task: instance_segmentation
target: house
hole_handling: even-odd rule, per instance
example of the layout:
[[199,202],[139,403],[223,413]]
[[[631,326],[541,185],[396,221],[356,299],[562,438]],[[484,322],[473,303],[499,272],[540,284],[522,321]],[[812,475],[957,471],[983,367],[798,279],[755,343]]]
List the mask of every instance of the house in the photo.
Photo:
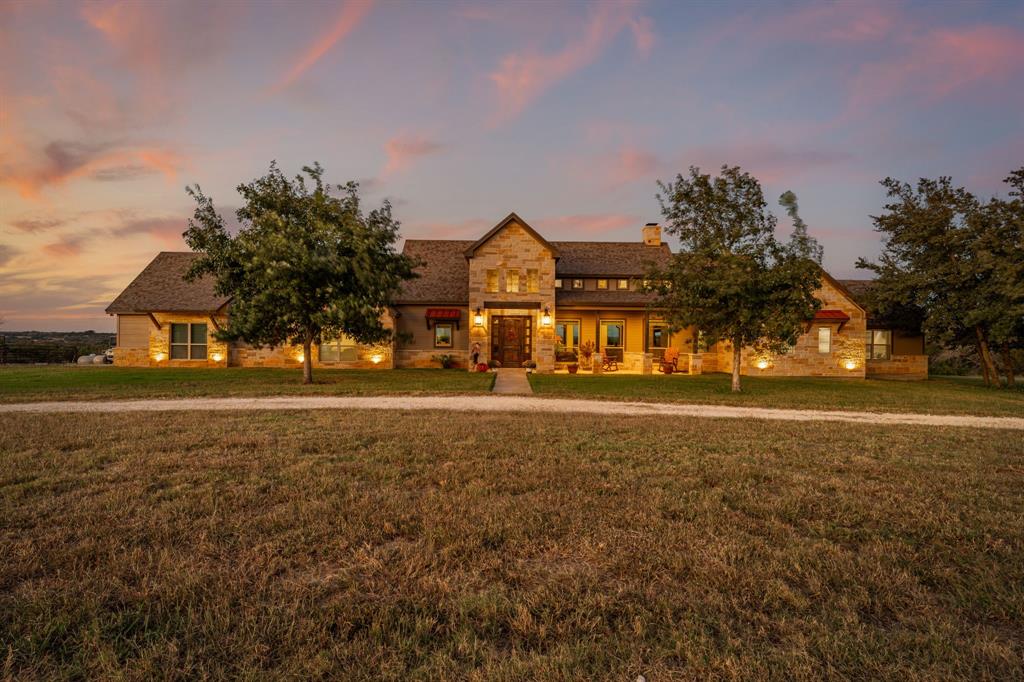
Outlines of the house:
[[[555,371],[577,361],[581,345],[591,342],[602,356],[614,358],[623,371],[651,373],[669,347],[680,353],[680,367],[688,372],[731,371],[732,349],[725,341],[707,347],[695,329],[673,331],[651,306],[654,296],[641,290],[648,268],[666,264],[672,256],[657,224],[646,224],[636,242],[549,241],[513,212],[477,240],[406,240],[403,251],[420,262],[417,279],[406,282],[383,322],[396,332],[394,343],[368,347],[343,337],[313,348],[316,366],[356,368],[437,367],[437,355],[448,354],[460,367],[471,367],[474,352],[478,360],[511,368],[535,362],[538,371]],[[302,361],[302,348],[259,348],[216,340],[213,332],[226,326],[231,301],[216,294],[209,276],[190,283],[182,278],[196,254],[163,252],[157,256],[106,310],[117,317],[115,364],[131,366],[298,366]],[[754,375],[857,377],[874,376],[927,377],[927,362],[921,337],[889,328],[869,315],[862,302],[863,282],[844,284],[823,271],[818,297],[823,304],[789,353],[769,357],[744,348],[741,372]]]

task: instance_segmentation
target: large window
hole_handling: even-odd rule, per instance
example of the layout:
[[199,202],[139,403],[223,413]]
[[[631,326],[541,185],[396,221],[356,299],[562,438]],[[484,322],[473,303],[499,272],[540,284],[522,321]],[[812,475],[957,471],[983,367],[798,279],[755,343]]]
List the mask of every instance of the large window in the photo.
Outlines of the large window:
[[438,348],[451,348],[453,345],[453,325],[449,323],[436,323],[434,326],[434,346]]
[[356,341],[347,335],[342,335],[336,339],[325,340],[319,347],[319,361],[324,362],[354,361],[358,360],[358,345]]
[[671,334],[668,325],[663,321],[651,320],[648,326],[648,346],[647,351],[652,353],[655,359],[661,359],[665,349],[669,347],[671,343]]
[[831,327],[818,327],[818,353],[831,353],[832,332]]
[[609,357],[622,361],[623,355],[625,324],[623,320],[601,320],[600,325],[600,351]]
[[867,359],[884,360],[889,359],[891,354],[891,331],[887,330],[868,330],[866,354]]
[[539,273],[537,269],[527,269],[526,274],[526,288],[528,293],[537,293],[539,290]]
[[203,323],[188,324],[184,323],[172,323],[170,333],[170,359],[175,360],[207,360],[207,325]]
[[494,269],[490,269],[486,271],[486,292],[491,293],[497,293],[499,289],[499,277],[498,270]]
[[506,292],[511,293],[515,293],[520,291],[520,278],[519,271],[514,269],[506,271]]
[[578,358],[578,351],[580,340],[580,320],[557,321],[555,326],[556,336],[555,353],[557,362],[576,362]]

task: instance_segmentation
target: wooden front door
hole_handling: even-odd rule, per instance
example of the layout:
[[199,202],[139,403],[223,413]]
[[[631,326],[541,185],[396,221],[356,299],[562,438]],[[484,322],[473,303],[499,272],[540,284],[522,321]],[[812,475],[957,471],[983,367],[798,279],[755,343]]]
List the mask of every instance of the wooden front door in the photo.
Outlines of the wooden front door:
[[492,336],[492,358],[497,360],[501,363],[501,367],[520,367],[526,362],[530,360],[531,334],[531,318],[524,316],[496,316],[492,319],[493,323]]

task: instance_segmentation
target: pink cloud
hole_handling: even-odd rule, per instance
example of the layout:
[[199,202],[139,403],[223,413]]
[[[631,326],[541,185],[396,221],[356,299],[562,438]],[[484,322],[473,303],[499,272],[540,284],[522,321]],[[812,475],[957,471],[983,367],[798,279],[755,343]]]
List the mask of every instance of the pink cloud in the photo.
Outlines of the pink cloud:
[[79,235],[66,235],[61,237],[57,241],[44,245],[41,250],[45,254],[54,258],[71,258],[77,256],[82,252],[84,239]]
[[597,60],[623,30],[632,29],[638,52],[645,56],[650,52],[654,41],[651,21],[635,14],[635,4],[601,3],[594,5],[581,35],[571,40],[558,52],[544,53],[529,49],[505,55],[496,71],[488,75],[497,92],[497,112],[492,123],[496,125],[515,118],[535,100],[555,84]]
[[350,34],[365,18],[373,7],[373,0],[347,0],[344,4],[340,13],[329,31],[321,36],[305,50],[302,55],[279,82],[271,89],[274,93],[291,85],[328,53],[336,44]]
[[387,161],[383,171],[384,176],[407,170],[414,162],[426,156],[437,153],[443,149],[443,145],[422,135],[414,134],[400,134],[389,139],[385,144],[385,150]]

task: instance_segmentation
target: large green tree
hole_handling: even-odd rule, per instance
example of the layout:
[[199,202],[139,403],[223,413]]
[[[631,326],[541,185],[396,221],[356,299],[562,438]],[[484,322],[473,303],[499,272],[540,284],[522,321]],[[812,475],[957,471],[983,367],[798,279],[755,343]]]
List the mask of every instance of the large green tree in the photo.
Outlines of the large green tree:
[[190,248],[202,254],[193,264],[188,277],[210,274],[215,277],[217,293],[231,298],[227,328],[220,334],[223,338],[240,339],[257,346],[301,345],[304,351],[303,370],[304,383],[312,383],[312,345],[345,334],[364,344],[386,341],[391,334],[380,319],[404,280],[413,277],[414,262],[395,251],[400,229],[388,202],[366,214],[362,211],[356,182],[331,186],[323,180],[324,171],[319,164],[303,167],[302,173],[289,180],[273,162],[267,175],[237,187],[243,206],[235,212],[241,227],[232,235],[211,199],[196,185],[187,190],[198,204],[184,236]]
[[775,235],[777,220],[768,209],[758,180],[738,167],[723,166],[715,178],[691,166],[688,177],[678,174],[673,182],[660,184],[659,200],[667,232],[680,240],[681,248],[665,268],[651,272],[652,289],[657,293],[656,307],[662,310],[674,328],[696,327],[710,343],[726,340],[732,344],[732,391],[741,391],[741,350],[748,345],[757,350],[784,353],[793,344],[820,305],[814,294],[820,285],[821,248],[809,234],[799,215],[796,197],[789,191],[779,199],[793,220],[793,235],[783,243]]
[[[923,311],[923,330],[943,345],[975,345],[986,383],[1000,384],[994,348],[1008,349],[1020,343],[1024,297],[1022,277],[1022,205],[1019,196],[1010,201],[994,198],[985,204],[964,188],[955,186],[949,176],[936,179],[921,178],[915,186],[887,177],[882,183],[890,200],[881,216],[872,216],[877,231],[883,235],[884,247],[877,261],[859,259],[858,266],[872,271],[878,276],[872,290],[882,314],[909,304]],[[1024,173],[1019,172],[1006,180],[1011,184],[1024,182]],[[1011,361],[1006,373],[1013,374]]]

